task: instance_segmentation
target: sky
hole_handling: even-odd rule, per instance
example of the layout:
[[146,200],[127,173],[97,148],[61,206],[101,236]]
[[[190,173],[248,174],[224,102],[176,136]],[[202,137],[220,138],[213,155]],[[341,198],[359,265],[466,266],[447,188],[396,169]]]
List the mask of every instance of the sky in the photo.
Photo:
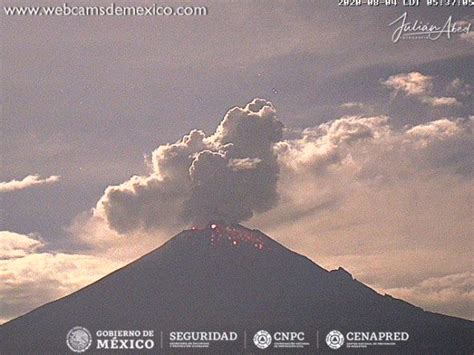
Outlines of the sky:
[[[474,114],[473,109],[474,43],[472,33],[429,39],[391,41],[395,27],[388,25],[407,11],[408,19],[444,25],[449,16],[465,25],[471,23],[474,13],[467,8],[368,8],[341,8],[334,2],[304,1],[203,1],[209,15],[189,17],[42,17],[1,15],[1,83],[2,95],[0,195],[0,323],[82,287],[156,247],[186,227],[204,222],[218,208],[228,219],[258,229],[329,270],[342,265],[358,279],[382,293],[389,293],[429,310],[474,320],[473,220],[474,198]],[[27,4],[19,1],[3,1],[2,6]],[[126,5],[145,5],[138,1],[129,1]],[[62,5],[46,1],[41,5]],[[184,3],[168,2],[175,7]],[[111,2],[94,2],[106,6]]]

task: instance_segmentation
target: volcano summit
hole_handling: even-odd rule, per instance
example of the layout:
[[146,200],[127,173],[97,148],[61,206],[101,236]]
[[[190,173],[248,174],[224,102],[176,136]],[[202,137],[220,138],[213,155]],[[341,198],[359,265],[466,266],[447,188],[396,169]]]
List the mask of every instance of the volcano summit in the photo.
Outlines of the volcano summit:
[[[212,223],[205,229],[193,228],[180,233],[159,248],[88,286],[68,296],[40,307],[29,313],[0,326],[0,354],[50,353],[64,353],[68,351],[65,335],[76,326],[87,328],[94,339],[88,353],[103,352],[97,349],[97,335],[105,331],[145,329],[154,331],[155,348],[149,351],[169,353],[171,340],[200,332],[219,339],[233,339],[237,333],[238,339],[212,343],[206,353],[227,350],[240,353],[260,351],[255,345],[270,346],[272,338],[304,338],[310,347],[291,350],[313,353],[331,351],[330,344],[339,346],[338,352],[351,351],[346,347],[351,340],[359,345],[362,340],[381,341],[380,337],[401,340],[394,345],[367,347],[367,351],[390,353],[420,353],[467,354],[473,352],[474,322],[429,312],[388,295],[381,295],[353,278],[350,273],[341,268],[329,272],[303,256],[289,250],[257,230],[248,229],[239,225],[227,225]],[[287,352],[292,349],[269,348],[271,352]],[[338,343],[343,338],[345,345]]]

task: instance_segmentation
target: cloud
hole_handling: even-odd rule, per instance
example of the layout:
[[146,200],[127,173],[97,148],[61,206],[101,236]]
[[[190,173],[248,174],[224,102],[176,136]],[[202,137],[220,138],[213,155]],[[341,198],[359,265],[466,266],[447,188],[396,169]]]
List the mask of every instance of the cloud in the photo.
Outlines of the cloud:
[[361,102],[348,102],[340,105],[341,108],[355,108],[362,109],[366,107],[366,104],[365,104]]
[[426,96],[428,97],[423,97],[421,98],[421,102],[428,104],[434,107],[445,106],[460,106],[461,104],[456,98],[452,97],[430,97]]
[[380,108],[376,106],[378,105],[359,102],[347,102],[340,105],[339,106],[340,110],[339,110],[342,114],[349,115],[373,115],[377,112],[380,112]]
[[424,75],[418,72],[413,72],[405,74],[404,73],[391,76],[385,81],[381,83],[388,87],[393,89],[397,92],[401,92],[407,95],[412,96],[423,96],[431,93],[432,87],[433,89],[432,77]]
[[454,136],[459,133],[463,131],[463,127],[458,122],[452,121],[448,119],[441,119],[439,120],[430,122],[426,124],[421,124],[414,127],[406,130],[405,134],[411,139],[426,139],[430,140],[437,139],[445,139]]
[[386,292],[422,307],[436,312],[447,313],[463,318],[474,318],[474,272],[463,272],[465,273],[452,274],[439,277],[432,277],[424,280],[414,286],[386,289]]
[[472,86],[469,84],[465,83],[462,79],[456,78],[449,83],[446,89],[446,92],[454,96],[468,97],[472,95]]
[[324,265],[329,269],[335,269],[340,265],[350,266],[350,271],[355,278],[375,288],[381,294],[386,293],[414,304],[427,310],[469,319],[474,319],[473,306],[474,299],[472,296],[474,284],[472,268],[466,270],[466,266],[471,264],[471,256],[467,253],[459,254],[455,262],[447,263],[447,251],[412,248],[395,251],[388,247],[387,250],[374,253],[340,255],[336,257],[320,256],[318,262]]
[[43,242],[28,236],[7,231],[0,231],[0,259],[7,259],[11,258],[22,257],[33,252],[38,249],[44,246]]
[[461,103],[454,97],[436,97],[432,96],[433,84],[433,78],[430,76],[424,75],[418,72],[412,72],[408,73],[402,73],[391,76],[386,80],[381,83],[392,90],[393,90],[396,95],[400,93],[416,99],[422,103],[435,107],[448,106],[448,107],[461,106]]
[[50,301],[66,295],[92,282],[123,265],[115,260],[90,255],[43,252],[38,252],[37,249],[46,247],[43,243],[29,236],[3,230],[0,234],[0,281],[0,305],[2,321],[7,321]]
[[275,148],[280,163],[285,167],[291,169],[295,173],[302,169],[307,169],[321,172],[325,167],[338,162],[344,157],[340,155],[344,150],[349,145],[358,141],[385,135],[389,129],[387,116],[362,117],[360,116],[345,116],[345,117],[326,123],[314,128],[309,128],[303,131],[301,137],[296,139],[283,141],[276,144]]
[[470,43],[470,44],[474,44],[474,32],[470,31],[471,32],[461,34],[460,38]]
[[[474,143],[473,134],[474,118],[444,119],[397,130],[391,126],[390,118],[386,116],[363,117],[357,116],[347,116],[303,131],[300,137],[283,141],[276,144],[275,149],[282,171],[279,187],[283,202],[273,211],[268,212],[261,218],[266,219],[281,208],[285,211],[291,210],[285,203],[296,203],[301,190],[301,203],[309,205],[318,205],[325,200],[324,194],[342,199],[356,197],[355,192],[374,189],[379,192],[395,192],[398,188],[408,190],[419,187],[414,182],[426,183],[426,188],[432,185],[432,198],[437,199],[435,185],[460,180],[460,184],[451,188],[460,188],[472,184],[472,150]],[[394,196],[385,196],[388,200]],[[313,191],[310,196],[306,191]],[[350,219],[347,215],[343,220]],[[369,195],[364,198],[369,201]],[[465,206],[465,202],[458,205]]]
[[[472,202],[474,198],[474,135],[474,118],[441,119],[410,127],[395,128],[387,116],[362,117],[358,116],[346,116],[302,131],[300,135],[275,144],[281,170],[279,184],[280,202],[277,207],[251,219],[252,226],[262,230],[291,248],[308,256],[316,262],[327,268],[342,266],[352,272],[356,278],[381,291],[395,288],[412,287],[432,277],[440,277],[448,273],[461,274],[473,269],[469,247],[474,227],[472,220]],[[438,310],[448,314],[460,315],[459,306],[463,301],[453,296],[452,307],[448,301],[441,307],[423,303],[429,310]]]
[[66,231],[71,238],[87,254],[108,258],[125,263],[128,263],[158,247],[172,236],[181,231],[182,227],[176,226],[172,223],[168,224],[163,224],[156,228],[148,232],[140,230],[129,232],[125,236],[110,227],[108,221],[101,216],[92,211],[82,213],[75,217],[71,225],[66,228]]
[[229,222],[238,222],[251,218],[254,214],[270,209],[278,201],[277,186],[279,167],[272,146],[282,139],[283,124],[276,118],[275,109],[271,103],[260,99],[255,99],[243,108],[235,107],[228,111],[214,133],[208,136],[202,131],[194,130],[177,142],[160,146],[152,154],[151,162],[152,170],[148,176],[135,176],[121,185],[108,187],[97,205],[96,214],[106,220],[111,228],[121,233],[157,228],[163,225],[175,225],[185,222],[204,224],[213,219],[220,219]]
[[228,166],[234,171],[245,170],[251,170],[256,168],[258,164],[262,162],[262,160],[258,158],[246,158],[242,159],[232,159],[228,162]]
[[47,178],[42,178],[38,175],[29,175],[21,180],[13,180],[6,182],[0,182],[0,192],[11,192],[37,186],[44,185],[52,184],[57,182],[60,180],[60,176],[54,175]]

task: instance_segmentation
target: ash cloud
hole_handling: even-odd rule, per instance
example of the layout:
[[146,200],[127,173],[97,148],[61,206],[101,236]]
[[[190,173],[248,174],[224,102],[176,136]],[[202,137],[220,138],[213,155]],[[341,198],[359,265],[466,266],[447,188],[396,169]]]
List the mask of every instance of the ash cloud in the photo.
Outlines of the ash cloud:
[[135,176],[121,185],[108,187],[97,205],[96,212],[105,217],[111,227],[121,233],[125,233],[136,230],[157,228],[161,225],[177,225],[183,222],[202,225],[214,219],[234,223],[249,219],[256,213],[264,212],[276,205],[278,200],[277,185],[279,173],[279,166],[273,149],[275,144],[282,140],[283,125],[276,117],[276,111],[270,102],[260,99],[255,99],[243,108],[235,107],[228,111],[213,134],[207,136],[203,131],[194,130],[177,142],[160,146],[152,154],[151,173],[147,176]]

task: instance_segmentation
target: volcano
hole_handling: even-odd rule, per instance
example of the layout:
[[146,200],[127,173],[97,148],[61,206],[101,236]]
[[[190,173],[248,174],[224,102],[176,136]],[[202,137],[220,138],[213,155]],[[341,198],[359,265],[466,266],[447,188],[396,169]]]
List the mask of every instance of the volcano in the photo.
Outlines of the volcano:
[[[87,328],[95,339],[99,332],[117,330],[154,330],[155,348],[148,351],[169,353],[171,339],[179,332],[208,332],[221,337],[218,332],[236,332],[239,338],[234,342],[216,341],[204,352],[226,352],[241,353],[261,351],[254,343],[253,336],[262,329],[269,334],[303,334],[308,346],[303,349],[266,349],[271,352],[305,352],[309,353],[333,351],[326,343],[326,335],[334,330],[346,335],[345,343],[337,352],[351,351],[346,346],[349,340],[366,335],[390,332],[408,334],[410,338],[391,346],[378,347],[370,346],[364,350],[380,353],[416,353],[473,354],[474,322],[429,312],[388,295],[382,295],[353,278],[345,269],[327,271],[303,256],[291,251],[259,231],[248,229],[240,225],[226,225],[213,223],[203,230],[195,227],[180,233],[158,248],[135,261],[88,286],[63,298],[40,307],[20,317],[0,326],[0,354],[44,354],[67,353],[66,335],[70,329],[79,326]],[[87,353],[101,352],[93,342]],[[178,352],[184,349],[172,349]]]

